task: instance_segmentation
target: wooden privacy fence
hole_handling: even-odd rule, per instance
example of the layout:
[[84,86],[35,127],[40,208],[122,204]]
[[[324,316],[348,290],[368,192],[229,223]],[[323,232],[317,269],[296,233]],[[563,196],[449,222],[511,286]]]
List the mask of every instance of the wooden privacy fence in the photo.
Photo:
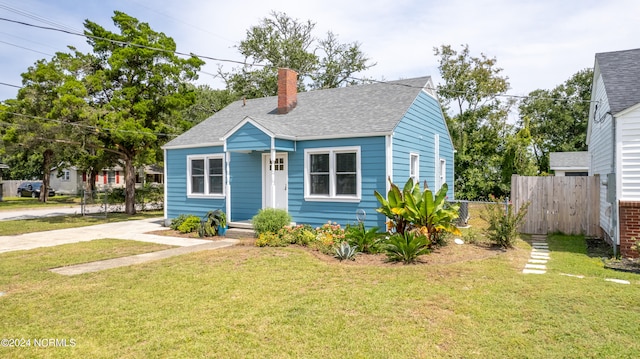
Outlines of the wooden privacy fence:
[[544,234],[558,232],[569,234],[581,234],[589,236],[600,236],[599,217],[599,176],[561,176],[529,177],[513,175],[511,185],[511,193],[513,206],[516,211],[522,204],[530,201],[528,212],[520,229],[521,233],[538,234]]

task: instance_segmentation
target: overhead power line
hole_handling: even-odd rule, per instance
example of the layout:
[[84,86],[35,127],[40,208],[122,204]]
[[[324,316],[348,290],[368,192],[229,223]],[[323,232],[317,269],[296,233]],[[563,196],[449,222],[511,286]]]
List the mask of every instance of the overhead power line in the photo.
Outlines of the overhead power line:
[[265,67],[269,65],[255,64],[249,64],[245,61],[232,60],[228,59],[223,59],[204,55],[200,55],[193,53],[188,53],[160,48],[111,39],[84,33],[51,27],[38,25],[16,20],[0,17],[0,21],[9,22],[26,26],[36,28],[64,33],[76,36],[86,37],[91,39],[107,41],[119,45],[135,47],[168,53],[172,53],[176,55],[190,57],[196,57],[216,61],[234,63],[249,66]]

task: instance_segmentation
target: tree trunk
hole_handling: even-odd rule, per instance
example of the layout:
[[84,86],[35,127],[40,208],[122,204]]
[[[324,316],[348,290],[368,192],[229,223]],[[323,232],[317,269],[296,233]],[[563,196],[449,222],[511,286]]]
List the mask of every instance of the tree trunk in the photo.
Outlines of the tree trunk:
[[51,169],[53,158],[53,151],[50,149],[48,149],[43,152],[43,183],[40,189],[40,193],[39,200],[41,202],[47,202],[49,196],[48,194],[50,186],[50,177]]
[[135,175],[136,177],[135,169],[133,165],[133,161],[131,157],[127,156],[126,155],[125,159],[125,213],[133,216],[136,212],[135,203]]
[[86,178],[85,189],[85,203],[93,203],[95,199],[96,191],[96,176],[99,170],[93,167],[88,170]]

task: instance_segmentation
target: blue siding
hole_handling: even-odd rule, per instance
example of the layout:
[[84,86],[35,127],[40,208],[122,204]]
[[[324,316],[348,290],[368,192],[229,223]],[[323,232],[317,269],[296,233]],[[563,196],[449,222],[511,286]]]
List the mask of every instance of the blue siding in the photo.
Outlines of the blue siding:
[[398,125],[395,129],[392,142],[393,150],[393,182],[401,186],[409,179],[409,168],[410,152],[418,153],[420,157],[419,177],[422,184],[426,180],[428,185],[434,192],[440,188],[434,188],[436,161],[434,155],[435,134],[439,134],[439,146],[440,158],[446,159],[446,182],[449,188],[448,195],[450,199],[454,198],[453,182],[454,178],[454,151],[447,127],[439,103],[432,97],[425,93],[421,92]]
[[231,219],[234,221],[248,220],[254,216],[262,206],[262,158],[260,152],[253,152],[248,154],[242,153],[231,153],[230,171],[231,197],[232,204],[231,209]]
[[271,147],[271,137],[263,132],[251,123],[246,123],[227,139],[227,150],[232,151],[257,150],[260,151],[269,150]]
[[[384,230],[385,222],[385,217],[374,210],[379,206],[374,194],[374,189],[381,193],[385,193],[385,137],[369,137],[364,138],[303,141],[297,142],[297,151],[289,154],[289,211],[296,223],[306,223],[315,227],[320,226],[328,221],[336,222],[342,225],[356,223],[356,211],[362,209],[366,211],[366,227],[377,226]],[[330,202],[304,201],[304,149],[342,147],[346,146],[361,146],[362,195],[359,203],[344,202]]]
[[215,154],[223,152],[223,146],[216,146],[214,147],[208,147],[184,149],[177,149],[167,150],[167,156],[165,163],[167,170],[166,187],[167,185],[167,213],[168,219],[174,218],[181,214],[192,214],[200,216],[204,215],[209,211],[215,209],[225,209],[225,199],[187,198],[187,156],[199,154]]
[[275,138],[275,147],[277,151],[295,151],[296,147],[296,145],[294,141]]

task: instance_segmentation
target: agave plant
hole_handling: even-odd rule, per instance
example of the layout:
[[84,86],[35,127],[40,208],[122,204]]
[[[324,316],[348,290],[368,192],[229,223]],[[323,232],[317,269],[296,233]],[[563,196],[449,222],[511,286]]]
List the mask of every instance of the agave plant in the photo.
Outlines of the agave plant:
[[339,246],[335,248],[335,253],[334,257],[340,260],[340,261],[345,260],[355,260],[356,251],[357,247],[349,245],[347,242],[342,242]]

